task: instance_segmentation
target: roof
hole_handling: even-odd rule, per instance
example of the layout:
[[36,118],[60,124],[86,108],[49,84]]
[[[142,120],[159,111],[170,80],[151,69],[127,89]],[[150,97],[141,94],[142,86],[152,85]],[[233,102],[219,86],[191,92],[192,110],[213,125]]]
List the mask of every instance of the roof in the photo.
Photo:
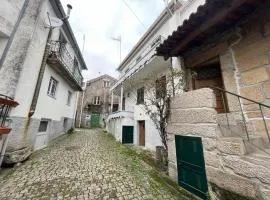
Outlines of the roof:
[[[125,58],[120,64],[117,69],[118,71],[122,69],[129,60],[131,60],[132,56],[137,53],[140,49],[141,46],[142,48],[144,44],[148,41],[149,37],[151,37],[155,29],[159,28],[164,22],[166,20],[170,18],[171,17],[170,13],[169,13],[167,8],[165,8],[159,16],[154,22],[148,29],[146,32],[140,39],[137,43],[128,54]],[[174,5],[174,3],[172,1],[169,5],[169,8],[172,9],[172,8]]]
[[254,11],[258,3],[264,2],[266,0],[206,0],[205,4],[198,7],[197,12],[191,14],[189,18],[184,21],[182,25],[181,25],[156,49],[157,55],[162,56],[166,58],[171,57],[176,57],[182,54],[187,48],[199,46],[200,42],[210,37],[217,33],[221,33],[230,28],[238,21],[245,16],[248,15]]
[[[81,64],[82,68],[86,70],[87,68],[86,64],[83,57],[77,42],[71,27],[68,20],[63,20],[63,22],[64,22],[62,27],[67,35],[68,38],[74,50],[78,57],[78,59]],[[62,5],[60,1],[61,0],[50,0],[50,2],[55,12],[57,17],[60,18],[64,18],[66,15]]]
[[114,81],[116,81],[118,80],[113,77],[109,75],[105,74],[103,75],[102,75],[96,78],[92,79],[86,82],[88,83],[92,83],[100,80],[101,79],[106,79],[106,78],[110,79]]

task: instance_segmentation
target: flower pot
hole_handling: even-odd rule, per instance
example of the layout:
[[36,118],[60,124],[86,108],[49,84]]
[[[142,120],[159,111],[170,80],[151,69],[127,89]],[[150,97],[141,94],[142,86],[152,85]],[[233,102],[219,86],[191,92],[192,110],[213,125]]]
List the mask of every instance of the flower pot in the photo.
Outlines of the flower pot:
[[12,129],[7,127],[0,127],[0,135],[5,134],[9,134]]

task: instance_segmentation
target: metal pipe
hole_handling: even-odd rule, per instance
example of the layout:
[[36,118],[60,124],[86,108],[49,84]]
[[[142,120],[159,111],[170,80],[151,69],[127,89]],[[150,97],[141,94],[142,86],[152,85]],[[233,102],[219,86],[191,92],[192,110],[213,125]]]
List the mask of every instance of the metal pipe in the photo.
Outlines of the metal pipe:
[[267,136],[269,140],[270,143],[270,137],[269,132],[265,119],[262,109],[261,105],[259,105],[261,113],[263,120],[265,128],[267,135]]
[[241,105],[240,97],[238,97],[238,99],[240,106],[241,111],[244,124],[244,126],[247,136],[248,142],[250,140],[247,128],[246,123],[245,117],[243,111],[243,109]]

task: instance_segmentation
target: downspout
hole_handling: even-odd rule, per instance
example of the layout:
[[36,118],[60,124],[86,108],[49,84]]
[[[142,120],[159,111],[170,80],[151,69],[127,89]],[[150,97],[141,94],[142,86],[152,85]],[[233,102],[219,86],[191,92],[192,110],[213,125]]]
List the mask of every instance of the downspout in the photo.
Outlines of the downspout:
[[27,7],[29,3],[29,0],[25,0],[25,1],[19,14],[18,19],[15,25],[9,38],[6,46],[3,52],[2,56],[0,60],[0,69],[2,68],[4,61],[10,48],[16,33],[18,29],[20,23],[25,13]]
[[53,28],[51,27],[50,26],[48,35],[47,37],[45,49],[41,65],[38,77],[36,84],[34,93],[31,104],[30,109],[28,115],[29,119],[30,118],[34,115],[35,112],[38,99],[38,98],[40,91],[43,78],[46,66],[46,62],[49,54],[50,48],[50,40],[52,33]]

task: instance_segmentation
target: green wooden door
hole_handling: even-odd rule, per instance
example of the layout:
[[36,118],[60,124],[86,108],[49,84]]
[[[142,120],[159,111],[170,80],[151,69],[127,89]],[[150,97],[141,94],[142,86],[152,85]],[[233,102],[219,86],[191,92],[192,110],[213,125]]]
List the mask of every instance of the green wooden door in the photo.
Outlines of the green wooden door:
[[199,197],[203,199],[207,199],[206,194],[208,191],[208,187],[205,169],[205,165],[204,158],[202,142],[201,138],[197,137],[193,137],[175,136],[176,148],[177,161],[178,175],[178,182],[181,186]]
[[133,144],[133,133],[134,127],[132,126],[123,126],[122,129],[122,143],[125,144]]
[[100,127],[100,114],[92,114],[91,117],[91,128],[96,128]]

